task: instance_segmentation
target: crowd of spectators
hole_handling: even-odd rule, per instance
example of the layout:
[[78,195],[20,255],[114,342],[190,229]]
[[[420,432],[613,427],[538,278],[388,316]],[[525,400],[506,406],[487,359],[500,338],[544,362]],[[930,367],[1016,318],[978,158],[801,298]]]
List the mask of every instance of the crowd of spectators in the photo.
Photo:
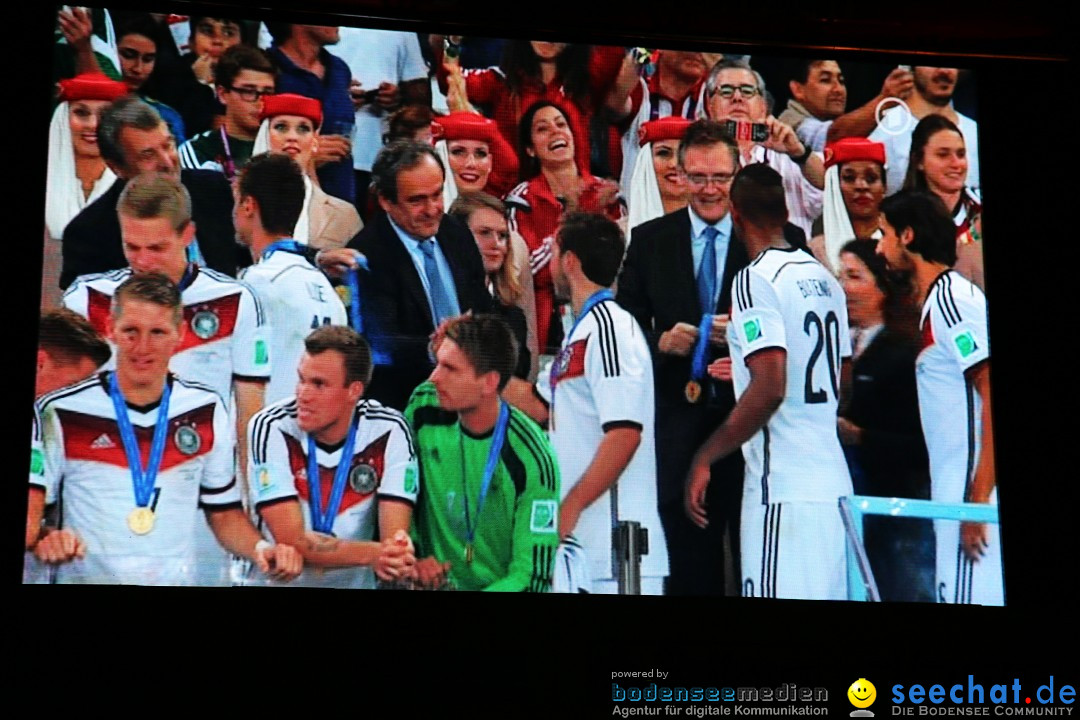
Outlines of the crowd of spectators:
[[[233,277],[254,260],[233,242],[237,177],[254,156],[289,155],[302,170],[305,200],[291,234],[313,266],[326,270],[348,308],[352,298],[342,270],[366,263],[360,278],[367,288],[360,318],[377,355],[389,353],[392,364],[376,362],[370,395],[399,410],[434,366],[427,339],[454,316],[474,310],[503,315],[520,347],[514,376],[535,382],[544,356],[556,354],[573,320],[553,281],[553,246],[564,215],[575,212],[599,213],[618,223],[629,246],[649,241],[648,253],[666,252],[652,240],[661,218],[688,211],[696,221],[726,200],[726,172],[690,173],[681,143],[696,120],[716,121],[739,168],[766,163],[782,176],[789,221],[783,233],[840,278],[848,300],[856,363],[875,383],[862,386],[838,427],[860,493],[927,498],[929,479],[915,400],[914,365],[919,339],[911,312],[920,299],[874,255],[882,199],[903,188],[926,190],[941,198],[956,224],[957,271],[983,288],[977,122],[954,109],[953,95],[963,76],[956,69],[903,66],[886,71],[875,86],[848,93],[842,59],[765,60],[760,73],[754,56],[539,41],[507,40],[255,21],[248,19],[64,8],[57,15],[57,101],[50,130],[41,311],[53,310],[76,277],[127,267],[115,206],[125,184],[147,170],[171,176],[188,189],[193,231],[186,260]],[[867,550],[889,599],[928,599],[927,525],[895,528],[884,521],[867,528]],[[737,528],[708,557],[726,565],[726,576],[706,586],[681,581],[670,592],[738,592]],[[659,379],[678,331],[657,321],[647,330]],[[619,303],[633,293],[635,317],[658,318],[640,285],[619,288]],[[656,405],[673,409],[657,416],[657,437],[681,414],[658,379]],[[681,270],[661,278],[654,303],[689,279]],[[422,284],[401,289],[393,278],[404,266],[415,268]],[[673,569],[685,567],[675,553],[705,553],[692,543],[670,543]],[[684,475],[689,456],[659,463],[660,474]],[[729,298],[730,288],[716,286],[704,304]],[[476,67],[475,58],[496,58],[498,64]],[[778,93],[789,99],[784,109],[774,107]],[[627,272],[656,272],[657,264]]]

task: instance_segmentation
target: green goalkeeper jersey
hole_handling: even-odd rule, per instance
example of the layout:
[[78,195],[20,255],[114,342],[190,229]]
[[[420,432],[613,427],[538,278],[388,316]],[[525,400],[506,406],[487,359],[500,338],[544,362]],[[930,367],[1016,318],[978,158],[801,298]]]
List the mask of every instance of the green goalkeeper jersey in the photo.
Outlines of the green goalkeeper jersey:
[[[434,556],[439,562],[450,562],[449,578],[457,589],[468,590],[549,592],[558,540],[557,530],[559,487],[559,473],[555,455],[544,432],[528,417],[512,407],[504,444],[479,516],[477,507],[484,471],[492,441],[493,431],[477,438],[462,429],[456,413],[440,409],[434,386],[428,381],[414,391],[405,413],[414,431],[421,474],[421,487],[414,515],[414,534],[418,557]],[[475,527],[472,562],[466,562],[467,542],[466,502],[468,506],[468,525]]]

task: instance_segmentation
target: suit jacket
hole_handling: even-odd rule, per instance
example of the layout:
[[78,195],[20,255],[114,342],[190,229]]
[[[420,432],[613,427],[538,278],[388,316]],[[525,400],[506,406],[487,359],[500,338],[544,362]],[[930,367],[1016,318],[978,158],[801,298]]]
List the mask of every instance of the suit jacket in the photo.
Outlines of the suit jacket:
[[[658,416],[668,411],[690,410],[694,408],[685,398],[684,391],[691,374],[691,358],[659,353],[657,347],[659,336],[681,321],[698,327],[703,311],[699,305],[691,245],[691,223],[688,209],[684,208],[633,228],[632,237],[618,283],[617,302],[634,315],[644,330],[652,348]],[[733,232],[729,243],[717,305],[711,310],[716,313],[728,313],[731,303],[731,287],[735,274],[749,263],[745,247]],[[725,409],[729,410],[734,401],[731,386],[715,383]],[[710,349],[713,359],[727,354],[726,349]],[[705,392],[713,381],[706,379]]]
[[852,397],[843,415],[863,430],[862,443],[854,448],[863,473],[856,481],[856,492],[862,494],[929,499],[928,457],[923,436],[918,404],[915,362],[919,348],[885,327],[855,360],[852,369]]
[[312,195],[308,211],[309,225],[308,244],[318,249],[342,247],[363,229],[363,224],[355,207],[350,203],[327,194],[313,182],[312,187]]
[[[77,215],[64,230],[62,241],[63,264],[59,282],[60,287],[65,289],[80,275],[103,272],[126,267],[127,263],[123,253],[119,217],[115,208],[127,180],[118,179],[109,190]],[[222,173],[213,170],[181,170],[181,181],[190,194],[195,231],[202,254],[210,268],[235,277],[238,269],[252,264],[249,250],[237,244],[232,219],[232,196],[229,184]]]
[[[690,378],[692,359],[657,352],[658,337],[679,322],[699,326],[702,314],[697,295],[696,276],[691,246],[692,227],[688,207],[676,211],[633,228],[632,237],[618,282],[617,302],[634,315],[646,333],[654,353],[654,370],[658,417],[669,411],[689,410],[694,407],[684,398],[685,387]],[[732,285],[735,274],[750,262],[744,245],[734,230],[729,243],[717,304],[712,313],[730,314]],[[705,389],[714,388],[708,395],[710,403],[726,414],[734,404],[733,387],[728,383],[719,383],[706,378]],[[785,238],[794,245],[805,245],[805,236],[800,229],[789,223],[785,228]],[[710,348],[708,361],[728,355],[726,348]]]
[[[367,395],[388,406],[403,410],[412,391],[430,375],[433,365],[428,354],[429,337],[434,330],[428,299],[421,280],[409,254],[384,213],[380,213],[370,224],[348,243],[348,247],[359,250],[368,259],[369,271],[360,276],[361,313],[366,337],[374,349],[388,361],[376,365]],[[444,216],[435,238],[451,269],[461,311],[488,312],[492,310],[493,300],[487,289],[482,260],[474,239],[466,227],[450,216]]]

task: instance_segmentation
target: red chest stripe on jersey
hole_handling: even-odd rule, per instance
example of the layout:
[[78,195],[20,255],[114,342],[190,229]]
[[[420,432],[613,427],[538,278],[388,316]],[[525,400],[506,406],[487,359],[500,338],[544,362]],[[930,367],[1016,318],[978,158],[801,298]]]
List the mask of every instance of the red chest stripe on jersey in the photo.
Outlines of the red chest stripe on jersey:
[[[183,320],[186,326],[183,339],[176,353],[211,342],[217,341],[231,336],[235,328],[241,294],[237,293],[185,306],[183,310]],[[88,288],[88,319],[92,326],[102,334],[107,333],[112,297],[94,288]],[[195,334],[191,323],[196,314],[204,311],[214,312],[218,319],[219,325],[216,333],[211,337],[204,339]]]
[[585,354],[589,337],[570,343],[557,357],[558,366],[556,377],[556,383],[585,375]]
[[[286,433],[284,436],[289,458],[290,467],[299,496],[306,501],[311,493],[307,478],[307,456],[300,442]],[[376,485],[376,490],[381,483],[385,464],[385,453],[390,434],[388,431],[361,451],[354,453],[350,468],[363,464],[367,464],[374,468],[379,481]],[[322,507],[326,508],[329,503],[336,468],[327,468],[320,465],[319,470]],[[338,514],[367,499],[375,492],[363,494],[356,492],[347,483]]]
[[[67,410],[58,409],[57,414],[63,430],[66,459],[100,462],[124,468],[128,465],[118,426],[114,419]],[[215,405],[209,404],[170,419],[165,448],[159,472],[163,472],[211,451],[214,444],[213,422]],[[183,425],[194,429],[199,435],[199,448],[192,454],[185,454],[180,451],[175,438],[177,430]],[[154,427],[134,427],[144,468],[148,462]]]
[[111,296],[101,292],[93,288],[88,288],[88,321],[97,331],[103,335],[107,334],[108,324],[108,319],[110,314],[111,302]]
[[[183,311],[184,321],[186,326],[183,340],[175,352],[179,353],[191,348],[230,337],[233,333],[235,327],[239,306],[240,292],[185,306]],[[213,336],[205,339],[199,337],[192,329],[192,321],[196,314],[206,311],[212,312],[217,316],[219,324],[217,331]]]
[[920,352],[933,345],[934,343],[934,335],[933,335],[931,318],[928,316],[922,328],[921,335],[921,343]]

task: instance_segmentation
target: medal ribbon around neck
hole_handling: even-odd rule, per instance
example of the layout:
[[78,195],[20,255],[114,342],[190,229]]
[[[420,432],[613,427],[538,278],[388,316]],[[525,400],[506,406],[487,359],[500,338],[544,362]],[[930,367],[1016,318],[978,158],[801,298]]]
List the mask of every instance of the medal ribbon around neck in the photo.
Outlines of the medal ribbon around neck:
[[549,417],[554,418],[557,378],[564,355],[571,343],[571,339],[579,324],[591,311],[597,305],[606,300],[614,300],[614,295],[610,289],[605,288],[596,292],[587,298],[576,318],[570,331],[565,336],[565,346],[556,357],[551,366],[549,381],[551,393],[551,399]]
[[[470,516],[467,487],[466,482],[464,444],[461,439],[462,467],[462,476],[465,513],[467,546],[472,547],[481,512],[505,439],[510,413],[509,405],[504,401],[500,401],[500,411],[492,436],[492,440],[484,470],[476,508],[476,516],[477,522],[473,523]],[[462,426],[460,438],[465,434]]]
[[127,404],[118,384],[116,371],[110,375],[109,391],[114,407],[120,434],[132,479],[136,506],[140,508],[149,507],[164,451],[168,426],[168,411],[171,394],[171,384],[166,380],[160,402],[147,467],[143,468],[137,439],[128,414]]
[[712,314],[703,314],[701,322],[698,328],[698,338],[693,351],[691,374],[691,380],[695,381],[703,379],[706,374],[706,364],[705,359],[713,317]]
[[279,240],[272,243],[264,249],[261,256],[263,260],[267,259],[275,252],[279,250],[302,255],[304,251],[304,245],[295,240],[288,239],[286,240]]
[[328,505],[324,514],[322,507],[321,479],[316,456],[316,444],[313,436],[309,434],[307,438],[308,464],[309,508],[312,528],[317,532],[331,535],[334,522],[342,501],[353,458],[358,421],[354,414],[350,416],[350,425],[335,472]]

